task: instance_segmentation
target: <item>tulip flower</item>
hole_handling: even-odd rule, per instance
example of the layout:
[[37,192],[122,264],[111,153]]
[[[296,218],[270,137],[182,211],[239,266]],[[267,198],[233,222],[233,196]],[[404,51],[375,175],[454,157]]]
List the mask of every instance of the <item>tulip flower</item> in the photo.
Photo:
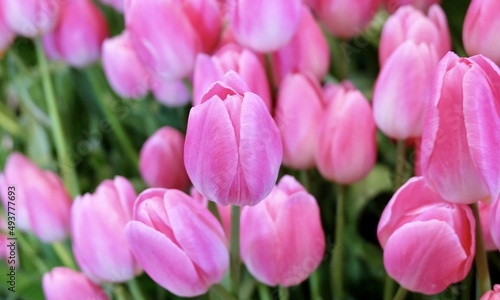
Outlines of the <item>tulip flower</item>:
[[327,98],[328,107],[324,113],[320,126],[318,142],[316,154],[316,163],[319,171],[326,179],[344,184],[349,184],[358,181],[367,175],[374,166],[376,158],[376,129],[371,108],[367,100],[358,90],[350,89],[347,84],[336,89],[335,93],[331,92]]
[[302,14],[302,0],[276,0],[272,1],[258,0],[249,1],[247,0],[231,0],[228,15],[229,23],[232,29],[234,36],[239,43],[245,47],[257,52],[270,52],[275,51],[287,44],[291,40],[299,25]]
[[261,98],[249,90],[247,85],[238,74],[233,71],[229,71],[222,81],[217,81],[210,87],[202,98],[201,103],[191,109],[188,120],[184,153],[184,161],[187,172],[195,188],[208,199],[223,205],[255,205],[267,196],[271,191],[277,178],[282,158],[282,145],[279,131],[275,123]]
[[182,80],[175,80],[171,81],[165,80],[161,78],[157,78],[157,80],[153,80],[151,84],[152,91],[154,96],[157,101],[168,107],[180,107],[184,106],[190,102],[191,97],[190,92]]
[[256,206],[243,208],[241,216],[241,237],[240,246],[242,259],[251,274],[258,280],[270,286],[280,285],[286,287],[299,284],[309,277],[319,265],[322,260],[325,247],[325,238],[321,223],[319,208],[314,197],[307,192],[293,177],[285,175],[269,196]]
[[315,163],[316,146],[318,142],[318,133],[320,129],[320,121],[323,115],[325,105],[321,88],[318,81],[313,77],[300,74],[289,74],[282,82],[279,89],[275,120],[281,134],[283,146],[283,164],[289,167],[300,169],[307,169],[313,167]]
[[479,299],[482,300],[499,300],[500,298],[500,284],[495,284],[493,288],[493,290],[487,292]]
[[497,249],[492,237],[489,222],[490,218],[491,204],[480,201],[478,204],[479,212],[480,216],[481,226],[483,237],[483,239],[486,251],[493,251]]
[[[38,238],[44,242],[49,243],[62,240],[68,235],[70,226],[69,220],[71,205],[71,199],[61,180],[55,173],[39,169],[36,165],[21,154],[16,152],[11,154],[8,158],[5,166],[4,173],[0,175],[0,195],[3,201],[5,211],[9,212],[9,202],[15,202],[11,206],[15,205],[16,225],[18,229],[34,233]],[[15,191],[15,200],[10,201],[8,195],[9,187],[13,187]]]
[[500,250],[500,200],[499,202],[500,197],[498,197],[492,205],[491,205],[489,213],[489,231],[494,244],[496,249]]
[[471,204],[491,195],[493,200],[500,192],[500,165],[497,153],[500,146],[500,120],[498,112],[498,104],[500,100],[500,70],[488,59],[480,55],[469,58],[460,58],[451,52],[442,59],[437,68],[435,76],[435,84],[430,100],[423,132],[421,150],[421,166],[422,174],[433,187],[445,200],[457,203]]
[[441,59],[447,52],[451,50],[451,41],[450,34],[445,13],[439,5],[432,5],[427,15],[410,5],[399,8],[392,16],[387,19],[382,30],[379,49],[379,57],[380,65],[383,66],[396,49],[407,40],[413,40],[416,44],[427,43],[429,48],[434,48],[439,59]]
[[385,0],[384,3],[387,10],[391,13],[392,13],[402,6],[412,6],[417,8],[422,11],[426,11],[434,4],[438,4],[442,1],[440,0]]
[[314,18],[310,10],[304,7],[300,24],[294,36],[290,42],[272,54],[272,59],[274,78],[278,84],[287,74],[296,72],[305,73],[310,73],[319,80],[323,79],[327,73],[330,63],[330,55],[328,43],[319,25]]
[[98,286],[81,273],[71,269],[63,267],[55,267],[49,272],[44,274],[42,280],[42,286],[45,297],[45,299],[50,300],[84,299],[101,300],[108,300],[109,298],[106,294],[103,289]]
[[108,5],[112,7],[116,10],[120,12],[123,12],[124,10],[124,1],[127,1],[125,0],[101,0],[101,2]]
[[471,55],[481,54],[489,58],[497,64],[500,65],[500,52],[499,48],[500,32],[497,30],[500,26],[500,2],[495,0],[473,0],[469,7],[465,18],[463,30],[463,39],[465,50]]
[[424,43],[416,45],[412,40],[408,40],[396,49],[383,66],[374,88],[373,101],[373,109],[375,122],[382,132],[391,138],[404,140],[409,138],[420,137],[422,134],[426,109],[429,101],[435,68],[439,61],[433,48]]
[[1,9],[7,25],[14,33],[27,37],[34,37],[46,33],[54,28],[60,16],[60,14],[65,1],[57,0],[25,0],[21,1],[17,0],[3,0],[1,3],[2,7]]
[[384,265],[387,273],[403,287],[408,290],[429,295],[442,292],[451,284],[463,280],[469,272],[475,255],[475,221],[472,211],[468,206],[446,202],[428,185],[422,177],[413,177],[396,192],[384,210],[378,225],[377,231],[378,239],[383,249]]
[[226,239],[221,225],[205,206],[201,205],[192,198],[180,191],[156,188],[147,190],[140,194],[135,203],[133,220],[127,224],[125,232],[130,247],[147,274],[157,283],[174,294],[183,297],[191,297],[203,294],[213,285],[221,281],[229,266],[229,257]]
[[361,34],[372,19],[377,11],[380,4],[381,0],[359,0],[355,2],[348,0],[318,0],[315,7],[319,19],[331,34],[343,38],[350,38]]
[[2,3],[4,2],[0,1],[0,57],[3,52],[7,50],[14,40],[15,36],[15,34],[6,23],[6,17],[4,14],[4,9],[5,9]]
[[134,201],[137,196],[132,186],[128,180],[119,176],[112,180],[104,180],[97,188],[94,194],[86,194],[75,199],[71,213],[71,228],[74,254],[79,266],[88,277],[97,282],[125,282],[132,278],[141,271],[126,241],[124,231],[125,225],[131,220]]
[[139,167],[141,175],[145,182],[151,187],[173,188],[181,190],[185,190],[189,185],[190,182],[184,166],[184,135],[177,130],[171,127],[162,127],[153,134],[144,144],[141,150],[140,156]]

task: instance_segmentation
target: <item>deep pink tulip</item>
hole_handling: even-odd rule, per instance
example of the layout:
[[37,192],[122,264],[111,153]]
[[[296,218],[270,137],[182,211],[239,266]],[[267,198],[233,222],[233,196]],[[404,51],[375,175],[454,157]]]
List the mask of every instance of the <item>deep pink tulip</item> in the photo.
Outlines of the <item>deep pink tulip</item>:
[[479,202],[478,202],[480,218],[484,244],[487,251],[492,251],[497,249],[493,240],[491,233],[489,220],[490,220],[491,203],[487,203],[487,204],[481,201]]
[[140,194],[135,203],[133,220],[126,226],[126,236],[132,250],[147,274],[157,283],[174,294],[184,297],[190,297],[205,294],[211,285],[219,283],[227,270],[229,265],[229,257],[226,238],[220,224],[207,208],[180,191],[155,188],[147,190]]
[[374,166],[376,158],[376,128],[371,108],[369,103],[360,91],[348,88],[348,85],[340,86],[333,92],[329,92],[327,97],[328,107],[323,116],[320,127],[316,156],[316,163],[319,171],[326,179],[345,184],[349,184],[358,181],[367,175]]
[[63,267],[55,267],[49,272],[44,274],[42,280],[42,286],[45,297],[45,299],[50,300],[84,299],[101,300],[107,300],[109,299],[104,290],[90,280],[81,273],[71,269]]
[[318,0],[316,6],[316,11],[320,21],[321,21],[327,30],[333,35],[344,38],[350,38],[361,34],[372,19],[377,11],[382,0],[358,0],[354,2],[350,0]]
[[429,104],[422,138],[421,153],[421,164],[422,174],[444,199],[451,202],[467,204],[476,202],[490,195],[494,199],[500,192],[500,165],[497,154],[500,147],[500,71],[494,63],[481,55],[468,58],[460,58],[455,54],[450,52],[442,59],[437,68],[434,87]]
[[426,11],[434,4],[438,4],[442,1],[440,0],[384,0],[384,3],[387,10],[391,13],[395,12],[399,7],[404,6],[410,6],[410,5],[417,8],[422,11]]
[[493,288],[493,290],[487,292],[479,299],[482,300],[500,300],[500,284],[495,284]]
[[281,134],[283,146],[283,164],[289,167],[300,169],[307,169],[315,166],[315,157],[318,140],[318,135],[320,128],[320,122],[326,106],[324,102],[322,91],[317,79],[310,76],[299,74],[289,74],[282,82],[279,89],[276,111],[275,120]]
[[8,211],[8,193],[9,187],[15,187],[15,201],[16,225],[18,229],[34,233],[39,239],[47,243],[63,240],[68,235],[70,227],[69,221],[71,205],[71,199],[60,178],[54,172],[42,170],[29,160],[22,154],[16,152],[11,154],[8,158],[5,166],[4,173],[0,175],[0,189],[5,211]]
[[73,204],[71,214],[71,228],[74,254],[79,266],[88,277],[97,282],[125,282],[132,278],[141,271],[126,241],[124,231],[125,226],[132,218],[133,203],[137,196],[133,187],[126,178],[118,176],[113,180],[104,180],[97,188],[94,194],[87,194],[77,197]]
[[330,63],[330,53],[327,41],[319,25],[309,9],[304,7],[300,24],[293,38],[289,43],[272,54],[272,61],[275,80],[278,84],[287,74],[296,72],[305,73],[310,73],[319,80],[323,79],[327,73]]
[[435,294],[443,291],[451,284],[463,280],[469,272],[475,255],[475,221],[472,211],[468,206],[446,202],[427,185],[423,177],[413,177],[396,192],[386,207],[379,222],[377,230],[378,239],[384,251],[384,265],[387,273],[403,287],[411,291],[426,294]]
[[8,27],[17,34],[27,37],[34,37],[38,35],[43,34],[53,29],[59,18],[62,8],[66,0],[25,0],[21,1],[17,0],[2,0],[1,2],[3,14]]
[[447,52],[451,50],[451,38],[445,13],[439,5],[433,5],[429,10],[427,15],[410,5],[398,9],[394,15],[390,16],[384,25],[381,35],[379,50],[379,58],[380,64],[382,67],[396,49],[407,40],[413,40],[416,44],[425,43],[434,48],[439,59],[443,57]]
[[145,182],[151,187],[160,187],[164,188],[184,190],[188,187],[190,182],[184,166],[184,137],[182,133],[171,127],[162,127],[153,134],[144,144],[141,150],[140,155],[139,167],[141,175]]
[[242,259],[251,274],[258,280],[268,285],[274,286],[279,284],[286,287],[298,284],[307,279],[318,266],[322,260],[325,248],[325,237],[321,224],[319,208],[314,197],[307,192],[302,185],[291,176],[285,175],[269,196],[256,206],[243,208],[241,218],[241,235],[240,246]]
[[496,0],[473,0],[469,7],[465,18],[463,30],[463,40],[465,49],[469,55],[481,54],[489,58],[497,64],[500,65],[500,32],[498,29],[500,26],[500,2]]
[[489,218],[489,228],[490,234],[494,244],[499,251],[500,251],[500,196],[499,196],[490,207]]
[[101,2],[108,5],[113,7],[116,10],[120,12],[123,12],[124,10],[124,2],[127,0],[101,0]]
[[282,159],[282,145],[279,131],[275,123],[261,98],[257,95],[249,91],[248,87],[239,75],[233,71],[229,71],[222,81],[215,82],[208,90],[202,98],[201,104],[191,109],[188,121],[184,154],[184,161],[187,172],[195,188],[207,198],[222,205],[255,205],[267,196],[271,191],[276,181]]
[[422,135],[426,109],[429,102],[433,80],[434,71],[438,63],[438,59],[432,46],[423,43],[416,45],[413,40],[408,40],[397,48],[383,66],[376,83],[373,96],[373,109],[375,122],[380,130],[386,135],[394,139],[404,139],[418,137]]
[[225,73],[232,70],[236,71],[248,85],[250,91],[258,95],[264,101],[270,112],[272,107],[270,90],[264,66],[257,55],[248,49],[244,49],[236,44],[230,43],[219,49],[215,55],[211,56],[200,54],[197,58],[194,74],[193,85],[193,105],[198,105],[209,87],[215,82],[222,79]]
[[235,38],[240,44],[257,52],[270,52],[275,51],[287,44],[291,40],[297,29],[302,15],[302,0],[276,0],[272,1],[258,0],[228,0],[228,18]]

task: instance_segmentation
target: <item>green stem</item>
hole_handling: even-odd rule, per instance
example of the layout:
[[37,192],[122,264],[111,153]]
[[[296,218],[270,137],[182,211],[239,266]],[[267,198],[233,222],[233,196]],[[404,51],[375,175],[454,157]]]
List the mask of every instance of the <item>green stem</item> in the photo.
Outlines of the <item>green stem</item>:
[[476,242],[475,261],[477,273],[477,277],[478,289],[481,295],[482,295],[491,289],[491,282],[489,273],[486,253],[482,231],[478,206],[479,204],[475,203],[470,205],[473,211],[476,222],[476,227],[475,231],[476,237]]
[[217,285],[213,285],[210,289],[211,292],[215,293],[217,297],[216,299],[231,300],[235,300],[236,298],[227,291],[222,285],[218,284]]
[[125,290],[124,290],[123,286],[119,285],[115,285],[113,288],[113,289],[115,296],[116,300],[127,300],[127,298],[125,294]]
[[27,255],[33,263],[41,275],[49,271],[51,269],[43,262],[45,261],[41,260],[35,251],[31,246],[29,242],[25,239],[23,235],[19,233],[18,232],[15,236],[19,242],[19,250],[23,250]]
[[42,76],[43,88],[46,103],[49,111],[49,115],[53,125],[51,127],[53,136],[55,143],[59,164],[64,182],[72,197],[80,194],[77,176],[72,162],[67,150],[67,146],[64,135],[61,119],[58,110],[53,86],[48,67],[48,65],[42,44],[41,39],[36,39],[35,43],[38,62]]
[[76,269],[76,266],[71,254],[67,249],[62,242],[54,242],[53,244],[52,242],[52,247],[57,255],[60,259],[64,266],[65,266],[72,269]]
[[231,206],[231,227],[230,250],[230,254],[231,258],[230,265],[230,272],[232,288],[233,295],[238,295],[240,274],[240,259],[239,254],[240,250],[239,248],[240,238],[239,240],[240,232],[240,206]]
[[348,78],[348,68],[349,58],[347,55],[344,45],[346,45],[345,42],[334,37],[329,37],[329,45],[331,49],[332,56],[332,60],[331,64],[333,69],[333,72],[338,80],[342,81]]
[[279,300],[288,300],[289,298],[289,291],[286,287],[280,286],[279,287]]
[[333,254],[333,277],[333,283],[332,283],[334,299],[343,299],[343,259],[344,237],[344,222],[345,190],[345,186],[339,185],[337,187],[337,200],[336,217],[335,240],[335,250]]
[[0,127],[2,128],[6,131],[11,135],[17,137],[23,138],[22,129],[20,125],[3,111],[1,109],[0,112]]
[[212,201],[208,201],[208,207],[210,212],[214,215],[221,225],[223,225],[222,220],[217,207],[216,203]]
[[127,285],[134,300],[145,300],[144,296],[143,296],[139,286],[135,277],[127,282]]
[[265,285],[261,283],[258,284],[258,289],[259,299],[264,300],[272,300],[272,297],[268,287]]
[[319,270],[317,270],[309,277],[310,291],[311,299],[319,300],[323,298],[321,296],[320,285],[320,277],[321,275]]
[[400,286],[396,294],[393,299],[394,300],[404,300],[408,291],[404,288]]

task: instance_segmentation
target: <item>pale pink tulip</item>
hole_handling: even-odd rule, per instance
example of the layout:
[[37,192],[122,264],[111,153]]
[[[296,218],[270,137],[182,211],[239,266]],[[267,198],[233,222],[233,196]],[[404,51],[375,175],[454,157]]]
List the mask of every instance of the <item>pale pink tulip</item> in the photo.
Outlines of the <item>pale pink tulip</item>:
[[488,251],[492,251],[497,249],[493,240],[491,233],[489,224],[490,216],[491,204],[480,201],[478,204],[482,231],[485,248]]
[[479,299],[482,300],[500,300],[500,284],[495,284],[493,288],[493,290],[487,292]]
[[0,0],[0,53],[1,53],[7,50],[12,43],[15,37],[15,33],[12,30],[7,24],[6,21],[6,17],[4,12],[5,8],[3,2],[6,0],[2,0],[1,2]]
[[101,300],[108,300],[109,298],[104,291],[104,290],[90,280],[81,273],[71,269],[63,267],[55,267],[49,272],[44,274],[42,280],[42,286],[45,297],[45,299],[50,300],[84,299]]
[[25,0],[21,1],[17,0],[2,0],[0,3],[2,5],[2,9],[6,24],[14,33],[27,37],[34,37],[38,35],[43,34],[53,29],[59,18],[62,8],[66,1],[67,0]]
[[151,84],[152,91],[154,96],[156,100],[166,106],[171,107],[180,107],[184,106],[189,103],[191,98],[191,94],[185,84],[182,80],[175,80],[171,81],[165,80],[161,78],[157,78],[157,80],[153,80]]

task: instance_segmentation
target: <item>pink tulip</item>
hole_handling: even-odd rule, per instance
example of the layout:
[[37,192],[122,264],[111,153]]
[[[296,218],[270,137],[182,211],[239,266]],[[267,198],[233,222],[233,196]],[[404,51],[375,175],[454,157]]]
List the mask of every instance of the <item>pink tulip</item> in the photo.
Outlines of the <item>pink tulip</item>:
[[194,74],[193,87],[193,104],[198,105],[209,87],[216,81],[221,80],[226,72],[233,70],[239,74],[248,85],[250,91],[261,97],[270,111],[272,106],[270,90],[265,69],[258,56],[254,53],[235,44],[230,43],[219,49],[215,55],[211,57],[201,53],[197,58]]
[[248,86],[236,72],[230,70],[221,81],[217,81],[210,87],[202,98],[201,104],[192,108],[188,120],[184,154],[184,161],[187,172],[195,188],[207,198],[222,205],[255,205],[267,196],[271,191],[277,178],[282,158],[282,145],[279,130],[262,100],[258,95],[248,91]]
[[286,287],[299,284],[309,277],[318,266],[322,260],[325,248],[325,238],[321,223],[319,208],[314,197],[307,192],[293,177],[285,175],[267,198],[256,206],[243,208],[241,218],[241,237],[240,246],[242,259],[251,274],[258,280],[270,286],[280,285]]
[[304,7],[300,24],[293,38],[289,43],[272,54],[272,59],[274,75],[276,82],[280,83],[283,78],[288,74],[294,72],[309,73],[316,77],[318,80],[322,80],[327,73],[330,63],[330,53],[327,41],[319,25],[314,18],[310,10]]
[[1,1],[0,2],[0,53],[1,53],[7,50],[14,40],[15,36],[15,34],[6,22],[5,9],[3,2],[5,2],[5,0]]
[[422,136],[425,113],[430,96],[434,72],[438,63],[438,59],[432,46],[422,43],[417,45],[412,40],[408,40],[397,48],[383,66],[376,83],[373,96],[373,106],[374,118],[377,125],[384,134],[394,139],[404,139]]
[[497,249],[493,240],[489,224],[491,205],[490,203],[486,204],[484,202],[480,201],[478,204],[482,231],[485,248],[488,251],[492,251]]
[[137,196],[131,183],[125,178],[118,176],[113,180],[104,180],[97,188],[94,194],[86,194],[76,198],[71,210],[71,226],[74,254],[79,266],[88,277],[97,282],[124,282],[129,280],[139,273],[140,269],[126,241],[124,231],[125,226],[132,218],[133,203]]
[[[222,225],[227,238],[228,242],[230,242],[231,230],[231,206],[224,206],[216,204],[218,214],[219,214],[221,225]],[[193,187],[192,187],[190,191],[190,196],[200,203],[205,207],[209,206],[208,205],[208,199],[206,198]]]
[[417,45],[423,43],[428,44],[429,48],[434,48],[439,59],[443,57],[447,52],[451,50],[451,43],[450,34],[445,13],[439,5],[433,5],[429,10],[427,16],[419,10],[410,5],[399,8],[394,15],[390,16],[384,25],[381,35],[379,50],[379,57],[380,65],[383,66],[396,49],[407,40],[413,40]]
[[440,0],[384,0],[386,9],[391,13],[395,12],[399,7],[404,6],[412,6],[417,8],[422,11],[426,12],[433,4],[438,4],[442,1]]
[[494,244],[496,249],[500,250],[500,195],[491,206],[490,208],[489,217],[489,231]]
[[123,12],[124,10],[124,1],[127,1],[125,0],[101,0],[101,2],[108,5],[113,7],[116,10],[120,12]]
[[71,199],[62,182],[56,174],[50,171],[45,171],[40,169],[33,163],[21,154],[16,152],[11,154],[8,158],[5,166],[4,173],[0,175],[0,194],[3,201],[5,211],[8,212],[9,202],[8,193],[9,187],[14,187],[15,191],[15,200],[11,201],[11,207],[15,204],[16,224],[17,228],[23,231],[28,231],[33,233],[41,240],[47,243],[63,240],[68,235],[70,226],[69,221],[71,205]]
[[177,190],[169,190],[157,188],[147,190],[140,194],[135,203],[133,220],[127,224],[126,235],[129,245],[146,273],[157,283],[174,294],[183,297],[191,297],[203,294],[209,289],[211,285],[219,283],[226,272],[229,264],[229,257],[226,239],[222,228],[216,219],[205,206],[201,205],[192,198]]
[[493,290],[487,292],[479,299],[482,300],[500,300],[500,284],[495,284],[493,288]]
[[55,267],[49,272],[44,274],[42,280],[42,285],[45,299],[50,300],[84,299],[101,300],[107,300],[109,299],[103,289],[102,289],[91,281],[81,273],[65,267]]
[[384,265],[387,273],[403,287],[411,291],[426,294],[436,294],[442,292],[451,284],[463,280],[469,272],[475,255],[475,221],[472,211],[468,206],[446,202],[427,185],[423,177],[413,177],[395,193],[385,209],[378,224],[377,233],[379,241],[384,251]]
[[339,87],[335,93],[330,92],[327,98],[329,105],[323,116],[320,127],[316,156],[316,163],[319,171],[326,179],[338,182],[344,184],[349,184],[358,181],[367,175],[374,166],[376,158],[376,129],[371,108],[365,97],[357,90],[351,90],[344,85],[344,87]]
[[184,166],[184,135],[177,130],[171,127],[162,127],[153,134],[144,144],[141,150],[140,157],[139,167],[141,175],[145,182],[151,187],[173,188],[181,190],[185,190],[189,185],[190,182]]
[[157,80],[153,80],[151,84],[152,91],[154,96],[156,100],[166,106],[171,107],[180,107],[184,106],[190,102],[191,96],[190,92],[182,80],[177,80],[171,81],[165,80],[161,78],[157,78]]
[[240,44],[257,52],[270,52],[275,51],[287,44],[291,40],[299,25],[302,14],[302,0],[276,0],[272,1],[258,0],[230,0],[228,15],[230,25],[236,39]]
[[500,70],[491,61],[480,55],[469,58],[460,58],[451,52],[442,59],[437,68],[434,87],[429,104],[422,138],[421,155],[421,164],[422,174],[444,199],[451,202],[467,204],[476,202],[492,194],[492,199],[500,193],[500,164],[497,158],[497,153],[500,148],[500,114],[498,108],[498,104],[500,100]]
[[500,26],[500,2],[496,0],[473,0],[469,7],[465,18],[463,30],[463,40],[466,51],[471,55],[482,54],[489,58],[497,64],[500,65],[500,32],[497,30]]
[[289,74],[282,82],[279,89],[275,120],[281,134],[283,146],[283,165],[298,169],[307,169],[315,166],[315,162],[316,146],[318,142],[318,133],[320,129],[320,121],[323,115],[325,106],[321,89],[318,79],[300,74]]
[[360,0],[353,2],[350,0],[318,0],[316,6],[316,11],[320,21],[331,34],[343,38],[350,38],[361,34],[372,19],[377,11],[381,0]]
[[34,37],[38,35],[43,34],[53,29],[59,18],[63,6],[66,0],[25,0],[21,1],[17,0],[2,0],[1,2],[3,15],[7,25],[13,32],[26,37]]

